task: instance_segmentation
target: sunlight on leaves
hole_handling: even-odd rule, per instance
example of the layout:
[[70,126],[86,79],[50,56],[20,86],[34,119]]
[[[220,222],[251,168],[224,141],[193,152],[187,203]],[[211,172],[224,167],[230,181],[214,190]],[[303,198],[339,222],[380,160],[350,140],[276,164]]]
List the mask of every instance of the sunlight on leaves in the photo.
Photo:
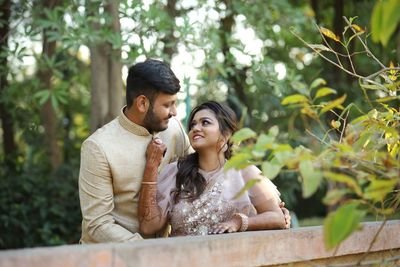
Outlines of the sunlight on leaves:
[[284,98],[281,103],[283,105],[293,104],[300,103],[308,102],[308,98],[303,95],[299,94],[293,94],[295,95],[291,95]]
[[257,135],[254,131],[249,128],[242,128],[233,135],[231,139],[234,142],[238,143],[248,139],[256,137]]
[[343,96],[339,98],[328,103],[321,109],[320,114],[322,114],[335,108],[339,108],[340,106],[345,100],[347,96],[345,93]]
[[330,30],[326,28],[322,27],[320,27],[320,30],[322,34],[331,39],[337,42],[340,42],[340,40],[339,36],[338,36]]

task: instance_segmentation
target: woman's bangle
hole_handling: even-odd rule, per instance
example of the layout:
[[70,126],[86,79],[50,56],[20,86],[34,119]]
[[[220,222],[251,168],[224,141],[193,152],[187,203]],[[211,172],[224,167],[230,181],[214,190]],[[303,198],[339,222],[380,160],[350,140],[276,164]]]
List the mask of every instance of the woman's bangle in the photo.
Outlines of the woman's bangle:
[[142,181],[141,184],[146,185],[157,185],[157,182],[150,182]]
[[236,216],[240,218],[241,220],[241,226],[239,230],[241,232],[243,232],[247,230],[248,228],[248,216],[244,215],[246,214],[240,213],[234,213],[233,216]]

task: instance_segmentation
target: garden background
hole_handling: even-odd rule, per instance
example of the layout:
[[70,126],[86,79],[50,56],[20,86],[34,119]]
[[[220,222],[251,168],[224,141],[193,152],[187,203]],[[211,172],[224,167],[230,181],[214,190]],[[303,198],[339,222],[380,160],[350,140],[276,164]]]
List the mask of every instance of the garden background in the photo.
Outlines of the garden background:
[[77,184],[81,143],[92,132],[116,116],[124,104],[124,87],[128,67],[147,58],[157,58],[168,62],[181,81],[178,108],[179,117],[185,124],[186,114],[193,106],[206,100],[216,100],[229,104],[241,118],[241,126],[247,129],[236,136],[236,141],[246,143],[231,164],[240,167],[245,162],[256,162],[280,189],[287,208],[294,212],[301,225],[320,224],[325,216],[344,203],[349,204],[340,215],[353,214],[350,230],[354,230],[358,221],[369,219],[390,219],[398,213],[400,169],[399,165],[400,127],[398,64],[400,60],[400,3],[395,0],[376,1],[364,0],[268,0],[201,0],[127,1],[0,0],[0,249],[78,243],[81,219]]

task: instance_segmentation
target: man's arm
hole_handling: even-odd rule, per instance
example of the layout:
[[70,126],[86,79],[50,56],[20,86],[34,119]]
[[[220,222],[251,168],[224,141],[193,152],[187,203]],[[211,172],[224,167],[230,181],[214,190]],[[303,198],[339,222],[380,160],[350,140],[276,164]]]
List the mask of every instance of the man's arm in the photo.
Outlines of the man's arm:
[[94,141],[86,141],[82,144],[81,153],[81,162],[79,178],[79,193],[81,209],[84,222],[82,227],[82,232],[89,236],[91,241],[100,243],[105,242],[125,242],[140,239],[140,235],[132,233],[116,223],[111,213],[114,208],[114,199],[111,173],[109,165],[102,150],[98,146]]

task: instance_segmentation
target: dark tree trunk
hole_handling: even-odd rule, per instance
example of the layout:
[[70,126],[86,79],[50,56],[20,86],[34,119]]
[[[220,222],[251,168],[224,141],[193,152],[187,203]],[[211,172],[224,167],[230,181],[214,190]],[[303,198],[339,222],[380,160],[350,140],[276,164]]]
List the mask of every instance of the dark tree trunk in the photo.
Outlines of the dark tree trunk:
[[[50,162],[52,171],[56,170],[58,166],[59,167],[63,160],[63,153],[61,148],[58,144],[58,137],[57,133],[59,128],[59,122],[54,109],[49,98],[44,104],[41,110],[41,115],[42,123],[44,127],[45,131],[45,143],[47,152]],[[50,59],[55,56],[56,46],[56,41],[49,41],[48,38],[46,28],[43,32],[43,39],[42,44],[43,48],[42,53],[42,57]],[[53,70],[48,66],[43,66],[38,73],[43,88],[48,90],[52,90],[53,88],[51,80],[53,75]],[[44,7],[46,8],[53,9],[60,5],[60,0],[54,0],[52,1],[44,1]]]
[[8,48],[8,40],[9,30],[10,12],[11,4],[9,0],[1,0],[0,11],[0,54],[5,56],[0,56],[0,115],[1,123],[3,134],[3,150],[5,161],[9,168],[14,169],[15,165],[16,145],[14,138],[14,125],[11,115],[8,111],[8,107],[3,98],[8,88],[8,80],[7,82],[8,68],[7,56]]
[[318,1],[319,2],[318,0],[311,0],[311,5],[313,9],[314,10],[316,23],[319,24],[320,22],[319,6],[318,3],[319,5]]
[[228,71],[227,78],[229,84],[228,89],[230,91],[233,89],[236,95],[239,99],[247,108],[250,115],[252,110],[252,106],[248,100],[248,98],[245,92],[245,88],[243,84],[246,79],[246,69],[238,69],[235,65],[234,59],[233,55],[229,51],[230,47],[228,43],[228,40],[232,33],[232,29],[234,25],[234,17],[236,14],[233,9],[231,0],[225,0],[222,2],[226,5],[227,9],[231,8],[231,12],[220,20],[220,30],[221,50],[224,56],[225,60],[225,66],[234,70],[237,70],[233,73]]
[[176,9],[176,0],[168,0],[165,9],[171,21],[170,29],[167,32],[164,38],[163,37],[161,41],[164,43],[163,51],[164,55],[167,55],[168,57],[167,61],[171,61],[173,56],[177,51],[177,43],[178,39],[175,37],[173,33],[174,33],[175,19],[178,13]]

